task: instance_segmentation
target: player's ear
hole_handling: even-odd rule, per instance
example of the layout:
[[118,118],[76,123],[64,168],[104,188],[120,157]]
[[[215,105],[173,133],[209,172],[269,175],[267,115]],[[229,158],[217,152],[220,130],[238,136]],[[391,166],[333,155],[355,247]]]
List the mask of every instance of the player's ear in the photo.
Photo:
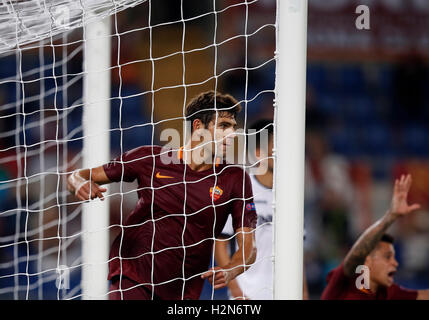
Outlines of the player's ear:
[[203,133],[205,127],[203,123],[200,119],[194,119],[192,123],[192,132],[193,130],[192,136],[192,140],[195,141],[200,141],[202,136],[203,138],[204,136],[204,131]]

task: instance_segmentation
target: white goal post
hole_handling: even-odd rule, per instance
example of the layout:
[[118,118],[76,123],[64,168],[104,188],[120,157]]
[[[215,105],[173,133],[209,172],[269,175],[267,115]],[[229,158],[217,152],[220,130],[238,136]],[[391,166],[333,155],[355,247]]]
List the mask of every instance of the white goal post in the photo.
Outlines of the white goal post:
[[[83,131],[84,135],[83,148],[83,168],[92,168],[108,162],[110,158],[110,100],[111,77],[110,73],[111,51],[111,16],[99,21],[92,22],[84,26],[84,38],[85,42],[84,49],[84,98]],[[107,299],[108,285],[107,279],[108,273],[109,241],[109,201],[102,201],[98,200],[83,204],[82,215],[82,299]]]

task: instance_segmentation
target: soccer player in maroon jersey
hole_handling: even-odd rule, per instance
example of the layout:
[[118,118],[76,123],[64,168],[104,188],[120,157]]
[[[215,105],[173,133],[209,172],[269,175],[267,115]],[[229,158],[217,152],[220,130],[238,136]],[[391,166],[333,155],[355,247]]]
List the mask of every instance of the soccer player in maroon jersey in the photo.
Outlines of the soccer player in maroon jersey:
[[[215,289],[225,287],[229,281],[246,270],[255,259],[254,233],[257,217],[254,207],[250,178],[241,166],[216,163],[215,154],[224,153],[236,129],[235,116],[242,108],[232,96],[211,91],[200,94],[189,103],[186,110],[186,120],[191,122],[192,139],[182,148],[166,152],[159,146],[142,146],[127,152],[107,164],[95,168],[76,171],[68,177],[68,188],[82,201],[97,198],[103,199],[105,189],[99,185],[122,181],[138,181],[138,203],[124,225],[123,232],[114,241],[111,248],[109,261],[110,299],[198,299],[202,290],[204,279],[208,279]],[[237,233],[239,246],[227,267],[208,269],[212,252],[213,241],[221,232],[230,213]],[[200,139],[208,133],[211,141],[202,144]],[[176,160],[169,162],[165,158]]]
[[[417,299],[424,300],[429,299],[429,290],[410,290],[402,288],[394,283],[394,275],[398,267],[398,263],[395,258],[395,253],[393,245],[393,238],[385,233],[389,226],[401,217],[407,215],[420,208],[419,204],[408,205],[407,200],[408,193],[412,182],[411,175],[403,176],[395,181],[391,207],[384,216],[365,231],[353,246],[341,264],[330,272],[327,277],[327,285],[322,294],[322,300],[329,300],[333,299],[344,300],[409,300]],[[367,269],[369,273],[369,288],[362,287],[361,274],[356,272],[357,267],[364,265],[363,270]]]

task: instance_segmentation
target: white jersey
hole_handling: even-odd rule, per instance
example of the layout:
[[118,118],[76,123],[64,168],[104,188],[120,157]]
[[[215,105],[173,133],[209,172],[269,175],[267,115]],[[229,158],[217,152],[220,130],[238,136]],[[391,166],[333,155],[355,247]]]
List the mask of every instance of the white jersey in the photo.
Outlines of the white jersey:
[[[272,189],[265,187],[256,179],[254,175],[250,175],[251,179],[253,193],[253,197],[256,209],[258,215],[257,226],[255,231],[257,254],[255,263],[245,272],[241,274],[236,278],[241,289],[245,296],[253,300],[273,300],[273,226],[272,222],[273,212],[273,194]],[[232,236],[234,233],[230,215],[226,224],[222,232],[223,235]]]

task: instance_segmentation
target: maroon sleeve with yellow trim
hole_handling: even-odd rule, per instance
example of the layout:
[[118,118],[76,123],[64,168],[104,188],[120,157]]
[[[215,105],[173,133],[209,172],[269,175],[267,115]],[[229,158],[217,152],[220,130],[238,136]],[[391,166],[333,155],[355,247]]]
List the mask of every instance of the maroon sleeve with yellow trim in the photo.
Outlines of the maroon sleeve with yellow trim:
[[[234,184],[232,198],[234,199],[232,205],[232,222],[234,231],[242,227],[255,228],[257,221],[257,215],[254,202],[253,201],[253,194],[252,189],[251,180],[249,176],[245,171],[241,169],[239,174],[230,181],[234,181]],[[242,178],[244,173],[244,179]]]

